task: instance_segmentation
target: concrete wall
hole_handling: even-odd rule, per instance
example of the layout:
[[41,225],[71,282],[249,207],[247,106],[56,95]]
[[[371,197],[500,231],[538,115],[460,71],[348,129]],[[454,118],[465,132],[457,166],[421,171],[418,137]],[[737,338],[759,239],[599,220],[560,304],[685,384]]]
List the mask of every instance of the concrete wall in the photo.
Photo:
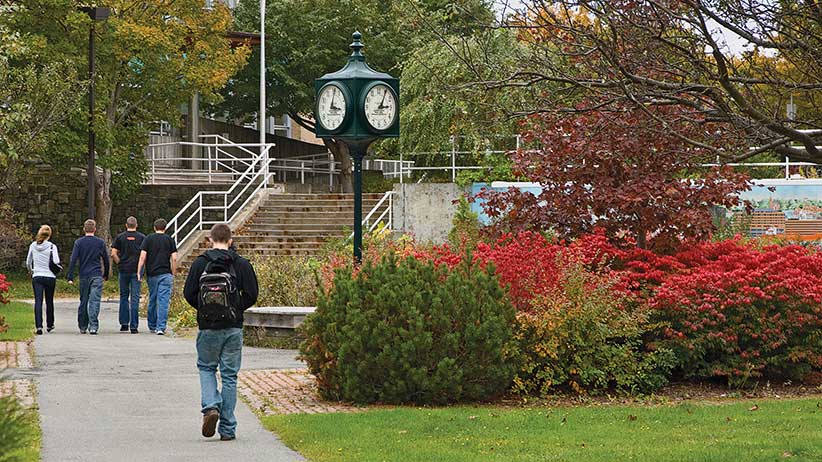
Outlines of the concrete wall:
[[466,193],[467,189],[452,183],[423,183],[419,184],[394,184],[394,193],[393,220],[395,230],[413,235],[420,242],[432,242],[437,244],[446,242],[448,233],[452,227],[452,222],[458,206],[453,202]]

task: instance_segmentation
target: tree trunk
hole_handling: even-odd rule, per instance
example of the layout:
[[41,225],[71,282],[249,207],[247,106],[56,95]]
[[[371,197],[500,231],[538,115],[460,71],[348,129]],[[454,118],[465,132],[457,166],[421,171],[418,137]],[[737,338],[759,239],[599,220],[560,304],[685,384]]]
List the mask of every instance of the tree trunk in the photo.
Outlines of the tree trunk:
[[111,183],[112,173],[110,169],[103,168],[102,171],[98,170],[96,177],[96,186],[95,213],[97,225],[97,235],[109,245],[111,242],[111,225],[110,227],[112,209],[111,188]]
[[332,154],[335,161],[341,163],[340,183],[341,191],[344,193],[353,193],[353,165],[347,145],[335,139],[323,139],[326,146]]

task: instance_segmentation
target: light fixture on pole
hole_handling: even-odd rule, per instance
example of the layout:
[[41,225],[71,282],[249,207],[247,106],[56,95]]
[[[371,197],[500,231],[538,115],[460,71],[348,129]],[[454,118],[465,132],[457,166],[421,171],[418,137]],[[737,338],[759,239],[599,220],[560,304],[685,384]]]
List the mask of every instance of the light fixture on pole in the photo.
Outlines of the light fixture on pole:
[[96,139],[93,125],[94,121],[95,99],[95,81],[96,77],[95,54],[95,22],[104,21],[110,16],[110,9],[105,7],[81,7],[80,10],[88,14],[91,20],[89,32],[89,45],[88,64],[89,68],[88,131],[88,162],[87,166],[88,210],[88,215],[90,219],[95,219],[95,159]]

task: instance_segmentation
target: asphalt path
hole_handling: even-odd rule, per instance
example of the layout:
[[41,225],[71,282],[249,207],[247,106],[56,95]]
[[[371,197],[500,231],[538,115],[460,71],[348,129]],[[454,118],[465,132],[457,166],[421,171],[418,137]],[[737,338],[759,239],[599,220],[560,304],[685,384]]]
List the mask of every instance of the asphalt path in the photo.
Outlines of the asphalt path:
[[[239,462],[303,460],[300,455],[286,447],[271,433],[264,429],[248,407],[239,400],[236,413],[238,419],[237,440],[222,443],[218,437],[207,439],[201,436],[200,394],[194,342],[190,339],[149,335],[145,320],[141,320],[139,334],[119,333],[116,302],[104,302],[101,308],[99,336],[81,335],[76,325],[77,301],[58,301],[56,305],[56,330],[35,338],[36,364],[28,374],[37,382],[39,407],[43,432],[42,462],[93,461],[119,462],[158,461],[228,461]],[[243,369],[271,369],[300,367],[294,351],[243,348]]]

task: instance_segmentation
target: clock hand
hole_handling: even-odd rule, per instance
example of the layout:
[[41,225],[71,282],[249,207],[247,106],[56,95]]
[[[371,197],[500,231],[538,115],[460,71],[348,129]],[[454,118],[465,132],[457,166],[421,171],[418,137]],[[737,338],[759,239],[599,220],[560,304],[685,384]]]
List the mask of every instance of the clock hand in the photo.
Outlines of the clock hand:
[[387,94],[387,90],[384,90],[384,94],[380,104],[378,107],[378,109],[383,109],[387,107],[388,106],[384,106],[385,99]]
[[330,109],[339,110],[339,106],[338,108],[335,104],[336,96],[336,92],[333,92],[332,95],[332,99],[330,107]]

